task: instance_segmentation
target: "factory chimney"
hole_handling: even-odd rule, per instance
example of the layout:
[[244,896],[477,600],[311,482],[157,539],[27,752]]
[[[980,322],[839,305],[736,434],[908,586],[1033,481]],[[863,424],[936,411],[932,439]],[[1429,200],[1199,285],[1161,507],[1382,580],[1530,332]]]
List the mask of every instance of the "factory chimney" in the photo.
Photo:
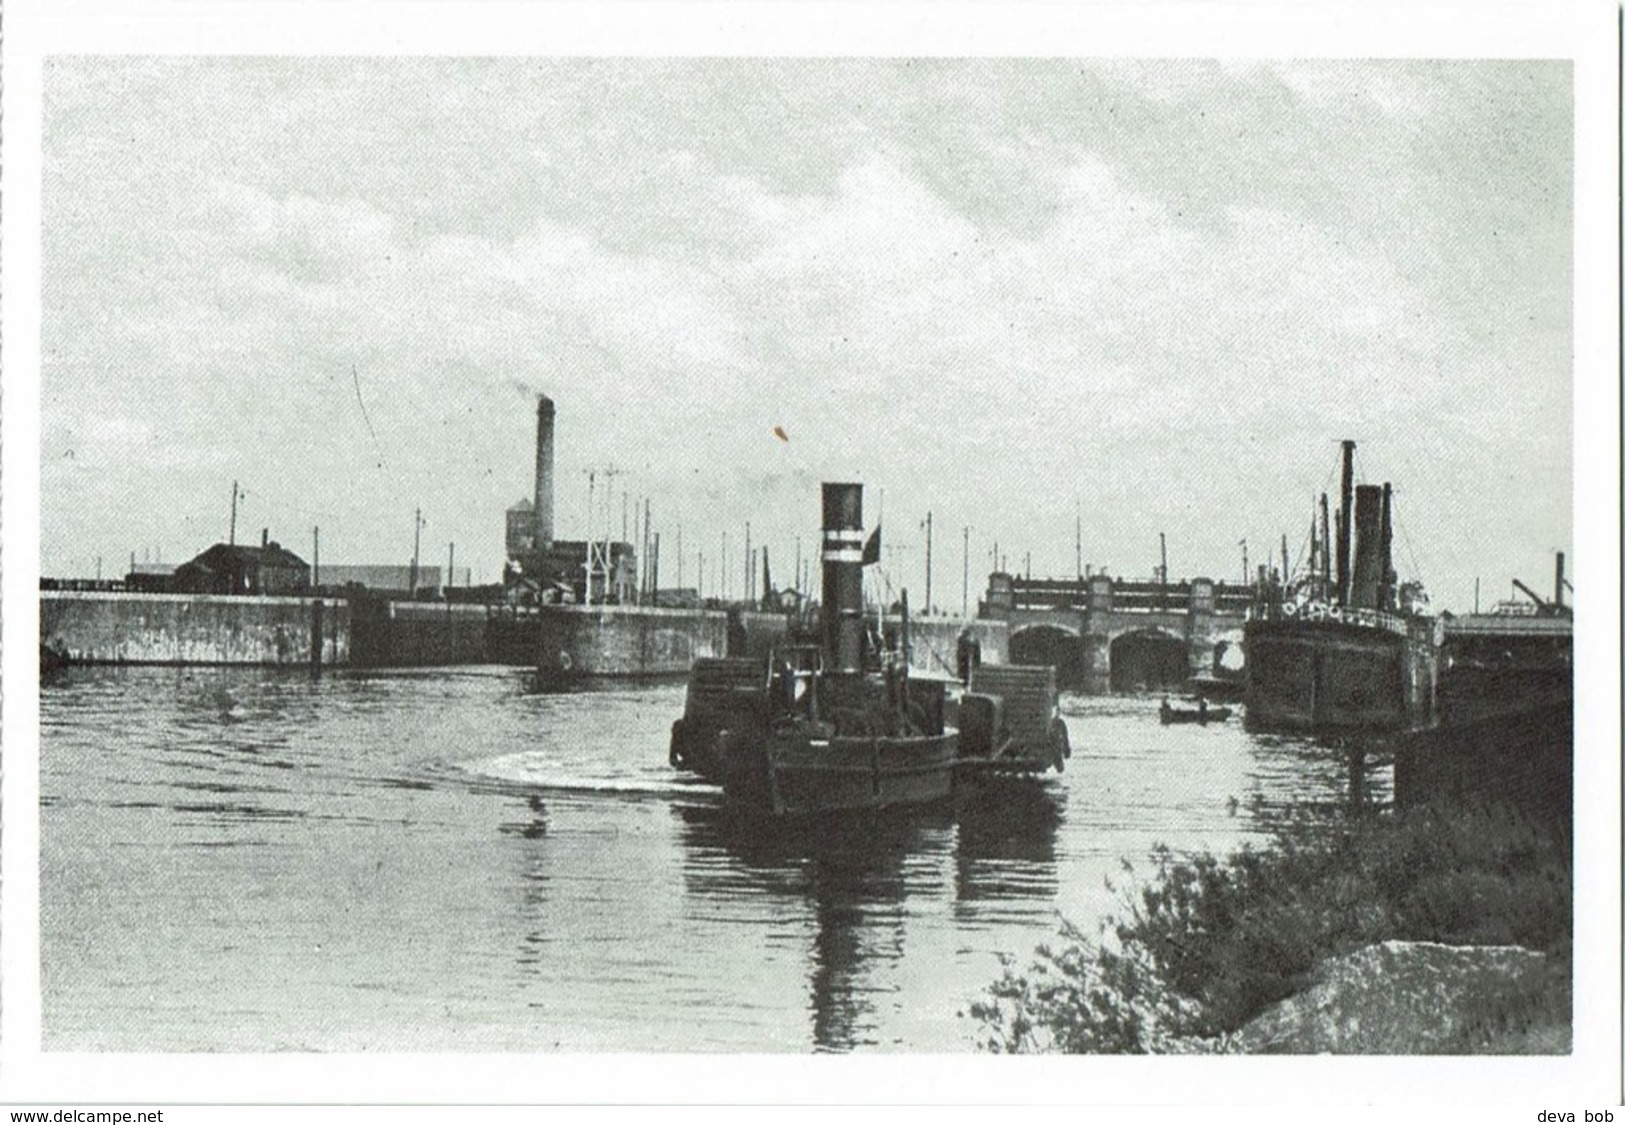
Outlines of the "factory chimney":
[[828,670],[852,673],[861,671],[864,624],[862,599],[863,561],[862,484],[824,483],[822,487],[822,623],[825,665]]
[[537,433],[535,475],[534,520],[534,546],[537,551],[545,551],[551,547],[554,533],[554,443],[555,409],[553,401],[545,395],[538,395],[537,408]]

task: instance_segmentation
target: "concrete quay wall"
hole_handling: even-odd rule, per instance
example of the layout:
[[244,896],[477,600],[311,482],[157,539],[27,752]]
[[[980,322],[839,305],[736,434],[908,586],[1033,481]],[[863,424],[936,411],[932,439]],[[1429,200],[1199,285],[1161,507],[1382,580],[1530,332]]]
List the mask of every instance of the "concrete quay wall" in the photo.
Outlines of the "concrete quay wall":
[[485,606],[424,602],[377,601],[368,599],[353,602],[352,662],[368,667],[417,667],[491,662],[489,639],[489,612]]
[[350,613],[345,601],[294,597],[268,597],[49,590],[40,592],[40,645],[77,664],[312,665],[332,666],[349,663]]
[[566,679],[584,676],[685,675],[696,658],[726,655],[727,619],[723,612],[627,606],[579,607],[578,606],[542,607],[539,611],[539,649],[535,665],[541,677]]

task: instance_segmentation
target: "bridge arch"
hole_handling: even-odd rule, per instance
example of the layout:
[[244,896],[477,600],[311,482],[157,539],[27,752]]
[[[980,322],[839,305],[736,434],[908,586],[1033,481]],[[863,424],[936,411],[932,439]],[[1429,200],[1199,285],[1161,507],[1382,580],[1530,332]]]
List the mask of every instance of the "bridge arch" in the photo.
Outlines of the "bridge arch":
[[1242,630],[1238,629],[1211,636],[1211,670],[1217,674],[1238,674],[1245,669],[1245,659]]
[[1047,665],[1055,668],[1058,687],[1063,690],[1082,690],[1086,684],[1087,663],[1084,643],[1079,633],[1062,625],[1047,623],[1032,623],[1013,630],[1009,636],[1008,649],[1010,663],[1021,665]]
[[1108,665],[1110,672],[1110,689],[1114,694],[1140,692],[1163,692],[1177,689],[1190,678],[1189,643],[1185,637],[1168,629],[1157,627],[1144,627],[1126,631],[1112,637],[1108,646]]

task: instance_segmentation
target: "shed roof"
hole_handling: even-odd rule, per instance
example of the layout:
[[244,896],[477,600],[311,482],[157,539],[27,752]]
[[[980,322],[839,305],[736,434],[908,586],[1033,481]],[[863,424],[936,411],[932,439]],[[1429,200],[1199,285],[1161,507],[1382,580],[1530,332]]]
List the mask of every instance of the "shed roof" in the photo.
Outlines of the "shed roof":
[[280,568],[309,568],[303,559],[274,541],[264,547],[216,543],[195,557],[189,565],[200,565],[213,569],[253,566]]

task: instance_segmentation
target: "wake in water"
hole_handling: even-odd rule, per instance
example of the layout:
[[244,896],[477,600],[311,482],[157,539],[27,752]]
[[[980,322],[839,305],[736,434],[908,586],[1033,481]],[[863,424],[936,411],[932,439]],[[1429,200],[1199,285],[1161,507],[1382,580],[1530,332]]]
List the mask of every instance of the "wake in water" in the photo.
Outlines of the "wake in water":
[[563,761],[545,751],[524,751],[483,761],[462,764],[459,768],[468,772],[533,789],[560,792],[672,797],[717,792],[716,787],[697,778],[673,773],[663,777],[656,766],[647,770],[628,769],[624,772],[599,772],[582,768],[582,764]]

